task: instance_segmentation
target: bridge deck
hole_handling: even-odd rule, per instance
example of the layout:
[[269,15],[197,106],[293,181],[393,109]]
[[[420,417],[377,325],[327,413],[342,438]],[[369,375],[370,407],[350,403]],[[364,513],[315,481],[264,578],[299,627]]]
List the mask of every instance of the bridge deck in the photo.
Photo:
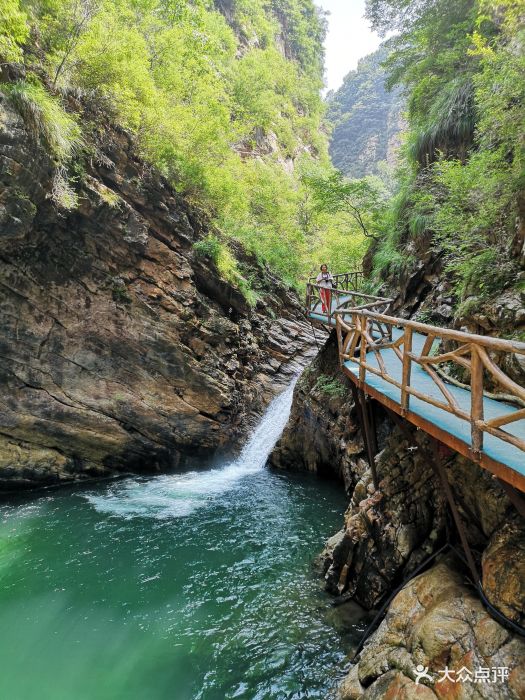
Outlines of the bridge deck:
[[[505,416],[520,414],[513,422],[505,421],[500,430],[500,436],[505,434],[522,445],[521,447],[484,430],[481,450],[476,450],[472,439],[472,391],[468,388],[462,388],[445,380],[444,386],[456,406],[452,413],[412,394],[407,408],[403,408],[402,402],[404,339],[405,328],[394,327],[393,320],[382,328],[390,328],[390,346],[398,339],[402,342],[397,348],[389,347],[369,349],[369,344],[379,340],[380,323],[374,326],[374,312],[368,314],[371,325],[367,326],[365,315],[361,311],[354,333],[361,334],[361,342],[365,342],[362,328],[368,328],[367,351],[363,357],[342,355],[342,369],[348,377],[374,398],[453,449],[476,462],[521,491],[525,492],[525,425],[524,410],[510,403],[491,398],[478,392],[482,399],[482,414],[484,423],[489,423]],[[436,348],[439,344],[438,338],[455,332],[434,328],[435,333],[419,333],[414,330],[411,334],[411,353],[415,360],[411,362],[410,387],[438,402],[444,403],[443,392],[425,367],[432,369],[432,364],[422,365],[414,358],[432,354],[428,346],[428,336],[436,336]],[[326,326],[336,327],[338,315],[334,312],[347,307],[348,315],[352,309],[359,314],[355,296],[342,291],[332,298],[331,314],[322,313],[320,300],[309,296],[308,315],[310,319]],[[340,324],[346,332],[350,331],[346,321]],[[363,360],[367,368],[365,372],[360,371]],[[386,317],[376,314],[383,325]],[[382,359],[383,367],[379,366],[378,353]],[[359,345],[353,346],[358,356]],[[457,339],[459,344],[467,341]],[[464,418],[456,413],[464,413]]]
[[[424,401],[412,395],[410,402],[410,413],[423,419],[441,431],[462,441],[468,449],[472,447],[470,422]],[[522,450],[491,435],[484,435],[483,453],[490,459],[512,469],[525,478],[525,455]],[[412,369],[411,385],[440,401],[444,397],[427,372],[420,366],[415,364]],[[372,373],[367,373],[366,386],[377,391],[401,407],[401,389]],[[520,410],[510,404],[489,398],[485,396],[483,400],[485,418],[489,420]],[[392,349],[385,349],[380,352],[389,374],[401,383],[402,377],[402,364]],[[447,387],[459,405],[467,414],[470,410],[471,394],[469,390],[448,384]],[[506,432],[517,437],[525,439],[525,420],[521,419],[506,426]],[[412,342],[413,350],[420,353],[427,337],[414,332]],[[359,365],[348,361],[343,364],[346,371],[355,377],[359,374]],[[380,370],[377,359],[373,352],[368,352],[366,362]],[[394,339],[402,333],[398,329],[394,329]]]
[[[313,303],[313,307],[308,314],[311,319],[327,326],[331,326],[335,327],[336,323],[336,316],[327,316],[329,314],[323,313],[320,300]],[[341,305],[341,306],[349,302],[353,298],[349,295],[342,294],[337,299],[333,297],[331,301],[331,312],[334,312],[337,307]]]

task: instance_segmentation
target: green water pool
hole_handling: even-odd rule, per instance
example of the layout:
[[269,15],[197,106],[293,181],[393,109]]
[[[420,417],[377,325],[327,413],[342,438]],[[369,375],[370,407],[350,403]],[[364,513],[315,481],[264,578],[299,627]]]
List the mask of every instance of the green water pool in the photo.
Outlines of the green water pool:
[[344,635],[333,626],[333,610],[311,563],[326,539],[339,528],[346,503],[340,486],[307,476],[275,474],[263,466],[265,455],[254,457],[260,445],[230,464],[151,478],[137,478],[10,499],[0,504],[0,697],[4,700],[190,700],[326,698],[345,664],[345,652],[363,627],[359,622]]

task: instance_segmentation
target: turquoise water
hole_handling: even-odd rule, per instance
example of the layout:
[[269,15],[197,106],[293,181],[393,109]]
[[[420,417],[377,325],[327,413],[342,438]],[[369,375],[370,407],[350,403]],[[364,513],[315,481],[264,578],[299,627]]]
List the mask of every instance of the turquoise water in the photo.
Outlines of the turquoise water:
[[230,464],[154,478],[138,478],[23,497],[1,504],[0,551],[0,698],[19,700],[191,700],[324,698],[334,684],[353,634],[341,635],[332,624],[333,611],[311,564],[326,539],[339,528],[345,503],[341,487],[306,476],[279,475],[263,467],[266,457],[286,419],[290,398],[289,391],[273,405],[241,456]]

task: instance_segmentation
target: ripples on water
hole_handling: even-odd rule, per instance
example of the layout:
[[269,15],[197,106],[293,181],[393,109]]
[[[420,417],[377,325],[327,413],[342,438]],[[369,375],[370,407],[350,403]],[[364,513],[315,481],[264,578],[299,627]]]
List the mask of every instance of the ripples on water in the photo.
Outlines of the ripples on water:
[[274,402],[239,458],[225,466],[153,478],[133,478],[84,490],[78,487],[44,496],[23,498],[0,506],[3,521],[0,530],[0,660],[0,698],[14,700],[218,700],[241,698],[247,700],[325,698],[344,660],[344,641],[327,619],[330,604],[310,566],[326,539],[339,527],[345,504],[340,488],[305,476],[279,475],[264,469],[265,461],[287,418],[291,399],[291,388]]

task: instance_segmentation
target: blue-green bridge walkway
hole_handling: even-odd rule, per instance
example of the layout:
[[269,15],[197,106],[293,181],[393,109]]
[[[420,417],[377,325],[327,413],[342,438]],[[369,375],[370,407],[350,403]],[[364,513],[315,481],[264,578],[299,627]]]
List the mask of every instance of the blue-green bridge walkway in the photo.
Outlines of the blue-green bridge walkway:
[[306,311],[310,320],[326,328],[335,327],[337,331],[341,368],[358,389],[444,444],[488,470],[503,482],[525,493],[525,389],[515,378],[525,374],[525,343],[504,339],[478,335],[416,322],[387,315],[391,300],[363,293],[358,289],[359,279],[355,273],[335,276],[337,287],[331,290],[329,307],[322,297],[321,288],[312,281],[307,288]]

